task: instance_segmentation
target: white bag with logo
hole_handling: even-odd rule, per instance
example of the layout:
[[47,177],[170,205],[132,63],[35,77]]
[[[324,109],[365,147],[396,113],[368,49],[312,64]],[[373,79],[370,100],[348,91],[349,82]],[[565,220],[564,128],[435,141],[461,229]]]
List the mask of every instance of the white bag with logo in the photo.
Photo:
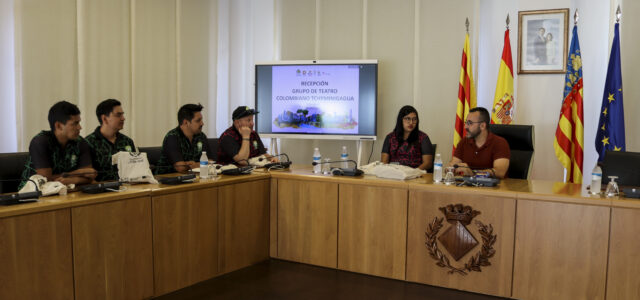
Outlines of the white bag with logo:
[[[29,181],[23,186],[19,193],[33,192],[37,190],[41,192],[43,196],[47,196],[59,194],[62,195],[66,195],[67,191],[67,186],[58,181],[49,181],[43,176],[37,174],[31,176]],[[70,188],[74,188],[72,184]]]
[[132,152],[120,151],[112,156],[112,164],[117,164],[118,168],[118,174],[120,181],[125,182],[152,183],[157,184],[158,182],[154,177],[150,169],[149,163],[147,158],[147,154],[143,152]]

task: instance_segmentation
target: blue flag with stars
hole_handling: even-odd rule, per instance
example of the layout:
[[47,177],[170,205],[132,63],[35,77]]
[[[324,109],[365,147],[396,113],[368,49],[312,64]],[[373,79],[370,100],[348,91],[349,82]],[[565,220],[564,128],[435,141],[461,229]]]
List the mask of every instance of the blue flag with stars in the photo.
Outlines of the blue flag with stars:
[[616,23],[614,37],[609,62],[605,85],[603,99],[595,142],[596,149],[599,155],[598,162],[600,162],[604,159],[605,151],[609,150],[618,151],[626,151],[625,138],[623,96],[620,55],[619,23]]

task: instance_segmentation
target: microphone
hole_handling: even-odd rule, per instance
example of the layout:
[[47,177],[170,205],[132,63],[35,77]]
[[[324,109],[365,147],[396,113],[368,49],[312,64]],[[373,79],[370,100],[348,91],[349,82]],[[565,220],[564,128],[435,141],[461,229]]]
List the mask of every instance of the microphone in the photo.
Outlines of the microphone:
[[[69,173],[65,172],[61,173],[61,177],[65,178],[74,177],[82,177],[86,175],[97,175],[99,172],[95,170],[94,171],[77,173]],[[103,172],[101,173],[105,173],[107,172]]]
[[248,165],[246,166],[240,166],[236,168],[222,170],[220,174],[227,175],[244,175],[251,174],[255,167],[251,165],[247,159],[242,159],[238,161],[246,161]]
[[[35,192],[16,193],[7,195],[0,195],[0,205],[6,205],[4,206],[11,205],[20,204],[33,202],[37,202],[39,197],[43,194],[38,188],[38,184],[32,179],[26,179],[33,183],[35,187]],[[23,180],[21,179],[11,179],[7,180],[0,180],[1,181],[12,181]]]
[[271,157],[285,157],[287,161],[281,161],[277,162],[267,163],[267,164],[263,166],[268,169],[274,168],[277,169],[284,169],[289,168],[292,163],[286,153],[282,153]]
[[183,175],[171,177],[166,177],[158,178],[158,181],[163,184],[171,185],[175,185],[185,183],[190,183],[194,181],[197,175],[193,174],[186,174],[188,175]]
[[350,162],[354,164],[354,168],[333,168],[331,171],[333,175],[352,176],[359,176],[364,174],[365,173],[361,170],[357,168],[357,162],[353,160],[343,160],[339,161],[333,161],[319,162],[321,163],[316,162],[312,162],[312,166],[315,166],[319,164],[335,163]]
[[91,184],[79,186],[79,188],[82,192],[92,194],[102,193],[108,191],[116,191],[121,187],[122,183],[118,181],[113,181],[115,182],[108,182],[93,184]]
[[467,166],[457,165],[459,164],[454,164],[453,167],[456,168],[467,168],[471,169],[471,168]]

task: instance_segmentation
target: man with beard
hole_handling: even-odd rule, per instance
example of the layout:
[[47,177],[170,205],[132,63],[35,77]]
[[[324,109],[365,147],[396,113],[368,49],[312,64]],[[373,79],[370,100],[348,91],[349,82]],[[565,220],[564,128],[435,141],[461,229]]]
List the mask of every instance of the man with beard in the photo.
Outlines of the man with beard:
[[96,172],[92,167],[89,147],[84,139],[80,135],[80,111],[77,106],[66,101],[60,101],[53,105],[48,112],[48,120],[52,131],[42,131],[31,140],[29,148],[29,156],[22,176],[23,180],[19,187],[20,190],[32,175],[37,174],[46,177],[48,181],[58,181],[66,185],[73,184],[84,184],[92,182],[96,176]]
[[100,124],[94,131],[85,138],[90,147],[93,167],[98,171],[96,181],[115,180],[119,180],[117,165],[112,164],[112,155],[122,151],[131,152],[135,151],[135,146],[133,140],[120,132],[123,128],[125,119],[123,110],[120,102],[115,99],[108,99],[101,102],[96,109],[96,115]]
[[486,109],[482,107],[477,107],[470,110],[465,124],[466,136],[460,142],[456,148],[449,166],[457,165],[456,174],[462,174],[468,176],[472,176],[475,172],[482,171],[488,172],[492,176],[498,178],[505,178],[509,166],[510,154],[510,150],[507,141],[503,138],[493,134],[489,130],[490,115]]
[[199,160],[202,152],[206,152],[208,157],[213,157],[213,153],[209,149],[207,137],[202,131],[203,124],[203,118],[201,113],[203,106],[199,104],[186,104],[181,107],[178,112],[178,118],[179,126],[169,131],[165,136],[162,146],[161,157],[156,168],[156,173],[160,174],[178,172],[186,172],[194,168],[199,168]]
[[220,145],[218,151],[218,160],[220,164],[229,164],[234,163],[238,165],[248,165],[248,159],[262,155],[265,155],[271,162],[276,162],[277,159],[266,154],[266,150],[258,134],[253,130],[254,124],[254,115],[258,114],[259,112],[246,106],[239,106],[233,111],[232,116],[233,123],[219,138]]

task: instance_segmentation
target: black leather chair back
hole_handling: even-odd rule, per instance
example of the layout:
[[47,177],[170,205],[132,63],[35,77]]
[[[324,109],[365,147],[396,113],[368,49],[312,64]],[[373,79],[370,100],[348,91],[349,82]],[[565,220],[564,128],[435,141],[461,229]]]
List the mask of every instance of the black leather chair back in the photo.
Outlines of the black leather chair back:
[[507,175],[509,178],[524,179],[528,179],[530,174],[534,151],[534,125],[514,125],[492,124],[490,126],[491,132],[504,138],[508,143],[510,148],[511,154],[509,167]]
[[432,166],[431,168],[426,170],[428,173],[433,173],[433,165],[437,151],[437,144],[432,144],[433,152],[434,153],[432,157]]
[[[615,180],[619,186],[633,186],[635,187],[640,186],[640,152],[606,151],[602,166],[603,175],[602,182],[603,184],[607,184],[609,180],[608,176],[618,176],[618,179]],[[583,177],[585,180],[590,182],[591,169],[583,168]]]
[[213,153],[213,157],[209,157],[210,161],[211,160],[217,161],[218,140],[218,138],[209,138],[208,141],[209,148],[212,153]]
[[21,182],[21,178],[29,153],[27,152],[20,152],[16,153],[0,153],[0,179],[4,181],[0,181],[0,193],[17,192],[17,188]]
[[154,167],[158,165],[157,164],[161,156],[161,153],[162,147],[156,146],[158,147],[140,147],[138,148],[139,152],[143,152],[147,153],[147,158],[151,167],[152,171],[155,171]]

